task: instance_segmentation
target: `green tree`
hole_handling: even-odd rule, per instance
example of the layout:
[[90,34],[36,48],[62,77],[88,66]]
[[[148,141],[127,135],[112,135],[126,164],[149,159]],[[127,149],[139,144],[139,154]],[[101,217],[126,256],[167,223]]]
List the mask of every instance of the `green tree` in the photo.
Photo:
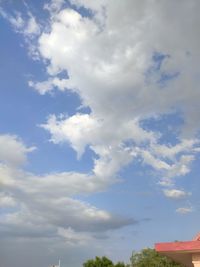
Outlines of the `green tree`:
[[158,253],[153,249],[147,248],[148,249],[143,249],[142,251],[137,253],[133,253],[130,259],[131,264],[129,265],[132,267],[180,267],[183,265],[178,264],[166,257],[161,255]]
[[126,265],[122,262],[119,262],[113,266],[117,267],[126,267]]
[[83,264],[83,267],[114,267],[113,262],[111,260],[104,256],[105,257],[99,258],[101,257],[96,257],[95,259],[91,259],[87,261]]
[[105,257],[99,258],[101,257],[96,257],[95,259],[91,259],[87,261],[83,264],[83,267],[126,267],[126,266],[123,262],[119,262],[115,264],[109,259],[108,258],[104,256]]

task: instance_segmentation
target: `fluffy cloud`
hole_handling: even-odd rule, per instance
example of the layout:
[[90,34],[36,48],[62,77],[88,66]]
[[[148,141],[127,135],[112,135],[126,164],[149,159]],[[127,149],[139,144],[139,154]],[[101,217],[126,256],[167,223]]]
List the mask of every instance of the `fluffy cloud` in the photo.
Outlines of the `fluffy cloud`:
[[[83,98],[86,104],[92,108],[93,112],[97,111],[106,114],[110,106],[113,107],[113,111],[117,112],[116,106],[122,114],[117,101],[123,99],[124,103],[132,103],[132,105],[122,105],[125,109],[126,115],[148,115],[154,113],[166,111],[178,104],[184,109],[190,106],[191,101],[195,102],[194,96],[199,92],[193,89],[193,97],[189,96],[187,86],[181,87],[186,77],[181,73],[176,80],[170,81],[170,86],[165,90],[161,90],[155,80],[174,72],[188,71],[192,62],[195,64],[196,60],[191,53],[199,53],[194,42],[198,43],[198,34],[195,35],[195,31],[190,21],[184,20],[185,32],[188,34],[192,32],[194,38],[190,39],[190,45],[186,42],[182,42],[186,35],[180,36],[182,25],[179,20],[176,22],[177,28],[169,26],[166,20],[166,16],[170,15],[171,19],[176,19],[171,11],[172,6],[171,2],[155,4],[150,1],[143,1],[140,5],[133,1],[127,1],[123,4],[118,1],[114,5],[112,1],[103,1],[101,5],[91,4],[87,1],[73,1],[73,3],[85,6],[99,12],[103,11],[100,6],[104,6],[106,13],[103,30],[96,21],[95,16],[91,18],[83,17],[76,11],[69,9],[65,9],[58,13],[52,21],[51,26],[50,33],[43,33],[39,40],[39,49],[43,57],[49,59],[51,63],[48,69],[51,74],[55,74],[60,70],[67,70],[69,74],[69,79],[74,85]],[[185,1],[179,10],[179,17],[184,16],[184,12],[195,14],[193,18],[198,20],[198,16],[195,12],[195,7]],[[153,67],[156,63],[152,59],[155,52],[169,56],[165,56],[160,67],[156,72]],[[177,40],[173,44],[173,50],[162,34],[167,31]],[[155,71],[148,72],[153,76],[152,80],[153,84],[146,84],[144,72],[151,68]],[[119,14],[126,19],[119,24],[117,18]],[[182,89],[182,95],[174,94],[173,100],[170,96],[175,91],[178,93]],[[135,17],[131,14],[127,13],[128,8],[135,11]],[[190,48],[191,55],[187,57],[187,53]],[[160,102],[154,96],[159,95]],[[67,41],[62,36],[68,36]],[[71,64],[74,62],[79,62],[79,64]],[[101,48],[106,46],[106,50]]]
[[[38,229],[40,235],[42,225],[49,225],[56,233],[56,229],[60,227],[66,228],[70,227],[78,231],[98,232],[113,229],[134,223],[135,221],[131,219],[124,219],[113,215],[108,212],[99,209],[80,200],[73,198],[77,195],[92,193],[105,189],[108,181],[99,180],[94,177],[87,177],[87,175],[76,173],[57,173],[40,177],[20,170],[12,169],[4,165],[0,165],[0,170],[1,184],[6,193],[1,196],[3,201],[1,203],[2,207],[12,206],[15,205],[16,207],[14,212],[2,215],[2,224],[11,229],[16,228],[16,232],[21,233],[24,224],[29,225],[30,234]],[[25,227],[25,232],[29,232]]]
[[36,149],[34,148],[36,147],[29,147],[29,148],[24,145],[22,141],[20,141],[17,137],[12,135],[7,134],[5,135],[0,135],[0,148],[1,146],[0,153],[0,161],[13,166],[17,166],[22,164],[26,162],[27,157],[27,153],[31,152]]
[[[60,229],[64,228],[69,235],[75,236],[74,231],[86,231],[94,225],[93,231],[100,231],[118,227],[134,222],[130,220],[121,220],[107,212],[96,208],[73,198],[78,194],[87,194],[103,190],[112,183],[120,170],[136,158],[140,158],[144,164],[148,164],[163,177],[160,184],[165,185],[173,184],[172,179],[177,176],[186,175],[190,170],[190,165],[199,149],[199,141],[195,136],[198,130],[199,121],[199,102],[198,77],[196,72],[199,60],[199,36],[193,23],[199,25],[198,1],[184,1],[181,6],[173,1],[162,2],[150,1],[100,1],[72,0],[71,4],[91,10],[85,17],[72,8],[62,8],[64,2],[56,0],[44,6],[50,13],[49,30],[40,28],[32,14],[28,13],[28,19],[24,20],[21,14],[11,17],[1,9],[1,14],[19,31],[31,39],[33,35],[39,35],[35,48],[41,59],[45,60],[49,77],[47,81],[38,82],[30,81],[29,85],[37,90],[41,94],[52,92],[55,88],[62,91],[71,90],[79,95],[83,105],[90,107],[91,113],[87,114],[77,113],[70,117],[60,119],[52,114],[42,126],[51,133],[51,142],[58,143],[68,142],[80,157],[88,146],[97,156],[90,174],[70,173],[57,173],[38,176],[16,169],[1,164],[1,179],[9,195],[3,197],[5,203],[12,203],[11,198],[17,203],[19,210],[15,213],[4,218],[5,224],[9,225],[22,223],[30,220],[28,214],[33,210],[38,222],[49,222],[50,229]],[[168,144],[161,141],[162,131],[156,131],[150,127],[144,128],[142,121],[175,112],[180,112],[183,120],[179,134],[175,136],[176,144]],[[3,149],[0,155],[2,163],[22,164],[26,158],[27,148],[14,139],[7,136],[2,138],[8,139],[10,144],[19,154],[13,156]],[[166,197],[183,196],[183,192],[164,190]],[[59,79],[59,72],[67,73],[65,79]],[[47,197],[51,197],[48,204],[44,201]],[[168,35],[173,39],[173,45],[169,40]],[[84,218],[83,224],[76,223]],[[31,220],[29,226],[36,225]],[[170,21],[177,27],[171,27]],[[173,12],[178,9],[178,14]]]
[[177,209],[176,208],[176,212],[181,214],[185,214],[190,213],[194,210],[193,209],[192,207],[182,207]]
[[175,189],[167,190],[168,189],[164,190],[164,195],[169,198],[174,199],[181,199],[185,198],[191,194],[191,193],[186,192],[182,190]]
[[[69,245],[91,243],[96,236],[102,237],[103,232],[135,223],[133,219],[121,218],[95,206],[84,202],[81,198],[85,195],[104,190],[119,179],[118,174],[122,168],[136,159],[140,160],[141,164],[149,165],[158,174],[161,186],[174,186],[175,177],[188,174],[199,150],[199,100],[200,96],[199,85],[199,31],[200,19],[199,14],[200,2],[196,0],[178,2],[173,0],[165,1],[146,0],[140,1],[102,0],[93,1],[85,0],[71,0],[69,6],[61,0],[52,0],[43,7],[50,12],[48,21],[44,28],[37,24],[37,19],[29,13],[25,19],[20,12],[11,17],[1,9],[0,14],[11,23],[15,30],[23,34],[29,46],[45,64],[48,76],[46,81],[29,80],[29,85],[41,94],[51,93],[55,90],[76,92],[82,101],[82,105],[90,108],[89,114],[78,112],[70,117],[50,115],[42,127],[50,133],[50,140],[56,144],[67,142],[77,153],[80,158],[88,146],[96,155],[92,168],[88,174],[74,172],[52,173],[38,176],[15,167],[25,162],[28,148],[14,136],[7,143],[14,148],[14,157],[6,150],[0,151],[0,179],[5,193],[1,194],[2,205],[9,208],[8,212],[2,214],[0,230],[6,236],[54,238],[63,238]],[[181,122],[177,120],[176,131],[170,130],[170,141],[165,141],[165,127],[155,128],[151,122],[157,118],[163,119],[163,115],[167,116],[172,114],[181,116]],[[189,196],[185,191],[170,187],[164,190],[164,196],[177,199]],[[175,211],[184,215],[192,211],[192,207],[181,207]],[[79,12],[83,6],[84,15]]]
[[64,142],[69,141],[74,149],[74,151],[75,149],[80,157],[84,151],[86,146],[94,142],[95,134],[98,133],[98,129],[100,128],[100,123],[90,116],[91,115],[85,114],[78,114],[76,115],[71,117],[67,119],[60,122],[57,120],[55,116],[51,116],[48,121],[48,124],[42,126],[46,129],[50,131],[52,135],[52,141],[55,143]]
[[46,94],[45,93],[53,91],[55,87],[59,88],[59,90],[63,90],[64,91],[67,87],[71,87],[69,81],[70,80],[64,79],[52,78],[54,79],[50,79],[47,81],[41,82],[37,82],[29,81],[29,86],[34,88],[35,89],[42,95]]
[[[0,180],[2,193],[0,195],[0,205],[2,209],[1,217],[0,230],[2,237],[45,238],[54,238],[63,236],[67,243],[81,245],[83,240],[97,239],[94,236],[101,236],[106,231],[120,228],[137,222],[131,218],[122,218],[118,216],[80,200],[80,196],[84,196],[93,193],[99,192],[106,189],[113,181],[101,176],[98,176],[94,173],[88,174],[73,172],[54,173],[42,175],[36,175],[25,171],[19,167],[26,159],[26,154],[35,148],[27,148],[16,136],[2,135],[0,138],[1,149]],[[80,236],[80,242],[78,242],[78,236]]]
[[[78,8],[82,6],[90,11],[86,17],[71,8],[62,8],[63,1],[53,1],[47,8],[53,16],[50,16],[49,32],[43,31],[38,40],[37,48],[42,59],[48,60],[47,69],[49,80],[41,82],[29,82],[41,95],[52,91],[56,88],[63,91],[71,90],[79,95],[83,104],[90,107],[92,113],[88,114],[78,113],[70,117],[59,119],[55,115],[51,115],[43,127],[50,132],[52,142],[57,143],[68,142],[77,153],[79,158],[83,153],[87,145],[97,154],[98,159],[94,161],[93,173],[101,176],[105,169],[109,171],[105,175],[113,178],[120,169],[138,157],[146,164],[158,171],[162,178],[159,184],[166,185],[173,184],[173,177],[185,175],[189,172],[191,163],[195,158],[194,153],[198,152],[199,141],[195,136],[198,130],[199,110],[198,106],[199,92],[195,72],[197,68],[199,52],[197,44],[199,40],[198,34],[191,21],[187,18],[192,17],[194,22],[198,24],[199,17],[196,11],[199,4],[196,0],[192,4],[185,1],[181,6],[171,1],[159,3],[152,1],[142,1],[138,3],[134,1],[95,1],[95,2],[80,0],[74,0],[70,2]],[[142,126],[142,121],[175,112],[179,112],[183,119],[179,134],[175,134],[176,144],[167,144],[160,141],[163,133]],[[61,79],[56,75],[63,71],[67,73],[66,79]],[[166,37],[166,33],[173,38],[173,46]],[[172,28],[167,21],[171,20],[177,26]],[[178,20],[173,11],[175,7],[178,11]],[[119,23],[118,17],[122,18]]]
[[112,120],[108,119],[98,120],[90,114],[77,114],[68,118],[58,118],[53,115],[49,117],[47,124],[41,126],[51,133],[51,142],[58,143],[69,142],[80,158],[87,145],[99,156],[99,159],[95,160],[93,171],[97,176],[111,177],[116,175],[121,168],[129,163],[136,157],[142,158],[143,162],[151,166],[163,176],[160,184],[173,184],[173,177],[185,175],[189,172],[191,163],[194,159],[194,155],[190,154],[195,152],[195,146],[199,144],[199,141],[195,139],[182,139],[179,143],[174,146],[161,144],[156,143],[160,135],[151,131],[147,131],[141,128],[137,120],[122,122],[119,129],[115,129],[113,134]]

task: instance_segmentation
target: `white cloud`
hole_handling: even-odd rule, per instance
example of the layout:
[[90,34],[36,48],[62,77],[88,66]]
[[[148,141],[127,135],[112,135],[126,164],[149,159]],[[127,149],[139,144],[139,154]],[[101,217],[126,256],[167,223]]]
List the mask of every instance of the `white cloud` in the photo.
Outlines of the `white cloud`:
[[22,29],[25,23],[21,15],[21,14],[18,13],[16,16],[17,17],[12,17],[8,18],[9,20],[9,21],[13,27],[17,30]]
[[45,3],[44,5],[44,9],[48,10],[52,15],[55,13],[57,13],[59,10],[60,12],[60,10],[65,2],[64,0],[52,0],[48,3]]
[[193,160],[194,160],[194,156],[192,155],[182,155],[177,163],[176,163],[172,165],[170,170],[168,174],[168,177],[171,177],[185,175],[190,172],[190,166]]
[[38,35],[40,32],[40,27],[38,23],[37,23],[35,18],[31,13],[29,16],[29,20],[28,18],[27,24],[24,30],[24,34],[27,35]]
[[8,21],[13,28],[15,32],[22,34],[24,37],[24,42],[25,40],[27,47],[28,45],[28,51],[31,57],[34,58],[38,58],[38,53],[34,39],[40,34],[40,25],[37,20],[35,16],[32,14],[27,5],[26,4],[27,12],[25,13],[19,12],[14,10],[12,15],[0,6],[0,14],[4,19]]
[[[99,233],[100,237],[106,231],[120,228],[127,225],[134,224],[135,220],[128,218],[122,218],[104,210],[96,207],[77,198],[78,197],[98,192],[106,189],[113,181],[104,177],[95,175],[95,173],[88,174],[73,172],[54,173],[42,175],[35,175],[18,168],[26,159],[26,154],[33,150],[33,148],[28,148],[15,136],[3,135],[1,138],[1,148],[7,148],[12,157],[2,149],[1,154],[0,175],[0,180],[2,192],[0,195],[0,205],[3,210],[1,216],[0,231],[5,238],[12,237],[35,238],[54,238],[60,236],[64,230],[66,240],[66,234],[71,234],[70,238],[67,242],[71,242],[80,245],[84,238],[89,240],[91,237],[91,233]],[[80,243],[77,238],[80,235]]]
[[[85,7],[91,10],[88,16],[84,16],[71,8],[62,8],[65,3],[61,0],[54,0],[44,6],[50,11],[49,30],[40,28],[41,34],[37,40],[37,50],[41,59],[46,62],[48,77],[47,81],[37,82],[29,81],[29,85],[35,88],[41,95],[57,89],[62,91],[71,90],[79,95],[83,105],[90,108],[91,114],[82,114],[78,112],[70,117],[60,119],[52,114],[42,126],[50,132],[52,142],[57,143],[68,142],[77,153],[79,157],[83,154],[87,145],[97,156],[90,174],[69,173],[49,174],[39,177],[29,174],[19,173],[18,177],[28,176],[26,180],[20,179],[18,183],[13,180],[11,171],[7,170],[9,178],[5,186],[9,187],[14,183],[21,191],[30,193],[30,197],[34,195],[40,196],[40,207],[44,204],[41,195],[58,192],[64,194],[66,198],[59,198],[58,201],[71,202],[71,206],[82,207],[85,213],[89,207],[81,202],[75,202],[71,195],[81,193],[85,194],[102,190],[112,183],[120,170],[136,158],[141,158],[143,163],[150,165],[163,179],[159,183],[166,186],[174,183],[174,177],[185,175],[190,172],[191,164],[195,157],[195,153],[199,152],[199,141],[195,136],[199,130],[199,100],[200,96],[198,67],[200,54],[199,47],[200,42],[198,28],[200,21],[199,13],[200,3],[194,0],[188,1],[184,0],[181,5],[174,1],[133,1],[107,0],[101,1],[71,0],[72,4]],[[174,133],[175,144],[167,144],[162,140],[164,129],[154,130],[152,126],[144,128],[142,122],[151,118],[177,112],[181,114],[183,122],[179,132]],[[40,32],[35,19],[31,17],[23,23],[20,16],[13,21],[22,33],[34,34]],[[165,194],[172,196],[184,194],[167,190]],[[65,79],[60,79],[58,73],[67,73]],[[38,182],[34,187],[30,186],[34,180]],[[59,186],[54,183],[55,176],[58,181]],[[8,16],[1,12],[6,19],[11,20]],[[83,181],[87,181],[87,186],[83,187]],[[51,208],[44,206],[48,210],[51,215]]]
[[9,164],[13,166],[17,166],[22,164],[26,162],[27,157],[26,154],[36,149],[35,147],[29,147],[29,148],[24,145],[22,141],[20,141],[17,137],[13,135],[6,134],[4,135],[0,135],[0,148],[1,146],[0,153],[0,162],[3,162]]
[[12,16],[7,13],[1,6],[0,9],[0,15],[5,19],[9,21],[12,26],[12,28],[13,26],[15,30],[18,30],[23,28],[25,23],[22,17],[21,13],[17,12],[16,11],[16,16]]
[[179,153],[188,152],[192,152],[192,151],[195,146],[195,145],[199,144],[199,140],[197,139],[182,139],[179,143],[173,146],[171,145],[166,145],[154,144],[154,146],[152,148],[155,154],[156,154],[164,158],[167,158],[172,160],[176,158],[176,157]]
[[30,194],[32,194],[36,197],[40,197],[44,194],[50,197],[55,198],[59,198],[59,196],[63,196],[86,195],[93,193],[104,191],[113,181],[105,178],[96,176],[92,174],[87,174],[75,172],[70,172],[54,173],[43,175],[37,176],[33,174],[29,173],[25,173],[19,170],[15,170],[11,171],[7,166],[0,166],[1,173],[4,173],[4,177],[2,174],[2,184],[8,187],[13,186]]
[[79,158],[83,153],[88,145],[99,157],[99,159],[95,160],[93,170],[94,174],[99,177],[111,178],[116,175],[119,170],[130,162],[137,154],[137,152],[135,153],[124,144],[123,141],[134,139],[137,144],[147,143],[155,140],[155,136],[151,131],[147,132],[140,128],[137,121],[129,121],[129,123],[121,123],[120,128],[113,133],[112,119],[108,118],[103,120],[99,118],[99,120],[90,114],[81,114],[77,113],[77,114],[68,118],[58,118],[53,115],[49,117],[47,124],[41,126],[51,133],[51,142],[58,143],[69,142],[70,144],[77,153]]
[[48,119],[48,124],[42,126],[46,129],[50,131],[52,135],[52,139],[51,140],[55,143],[63,142],[69,140],[72,146],[77,152],[79,156],[84,152],[85,146],[89,144],[94,142],[95,134],[96,133],[98,132],[98,128],[100,128],[100,122],[97,121],[89,115],[87,114],[76,114],[76,115],[69,118],[65,120],[58,121],[55,116],[50,116],[49,121]]
[[[50,61],[47,67],[49,79],[43,82],[30,82],[30,85],[43,94],[51,92],[56,88],[60,90],[72,90],[78,93],[84,105],[90,107],[92,114],[82,114],[78,113],[68,118],[59,119],[52,115],[43,127],[50,132],[52,141],[56,143],[68,142],[80,157],[88,145],[100,158],[94,161],[93,171],[99,175],[108,169],[108,176],[115,176],[120,168],[131,162],[136,157],[141,157],[144,163],[149,164],[163,176],[162,184],[177,176],[186,175],[190,170],[190,166],[200,141],[193,136],[197,129],[198,121],[198,104],[196,100],[199,96],[198,86],[193,73],[197,65],[196,56],[199,52],[198,47],[199,38],[193,25],[186,18],[184,14],[192,14],[193,20],[197,23],[199,19],[195,6],[200,5],[194,0],[194,6],[185,2],[179,9],[178,19],[173,13],[174,7],[171,2],[155,4],[148,1],[137,3],[133,1],[118,2],[108,1],[74,1],[70,2],[78,7],[83,6],[91,10],[91,16],[83,16],[76,11],[69,8],[61,9],[62,1],[52,2],[52,5],[58,6],[51,19],[49,32],[43,32],[38,40],[38,49],[42,58]],[[175,145],[160,143],[161,132],[154,132],[143,128],[140,122],[153,116],[161,116],[177,110],[182,113],[184,123],[181,134],[176,136],[178,141]],[[67,79],[60,80],[56,75],[61,71],[66,71],[68,75]],[[174,41],[172,46],[162,33],[170,32]],[[170,26],[166,17],[170,17],[176,27]],[[165,55],[162,60],[154,58],[155,54]],[[165,89],[161,87],[163,77],[170,77],[170,75],[177,78],[166,78],[163,82]],[[189,41],[185,42],[185,36],[193,34]],[[192,113],[193,124],[187,119]],[[107,169],[112,161],[112,166],[120,166]],[[118,23],[119,16],[123,19]],[[184,35],[180,34],[184,28]],[[118,157],[113,156],[118,153]]]
[[[121,218],[103,210],[77,199],[76,196],[82,196],[105,190],[114,181],[109,177],[99,176],[95,173],[87,174],[75,172],[70,172],[54,173],[43,175],[35,175],[18,168],[22,164],[26,161],[27,154],[35,149],[34,147],[27,148],[18,137],[9,135],[0,135],[0,142],[1,149],[0,154],[0,181],[3,192],[0,196],[1,206],[5,211],[1,215],[2,218],[0,228],[5,229],[6,227],[5,236],[13,235],[22,236],[44,236],[48,237],[56,236],[59,228],[63,228],[68,229],[72,227],[74,231],[85,232],[103,232],[112,229],[119,228],[126,225],[133,224],[135,221],[131,219]],[[14,211],[5,209],[14,207]],[[44,235],[42,233],[45,225]]]
[[142,151],[141,153],[142,155],[143,160],[144,158],[144,162],[152,166],[154,169],[159,170],[168,170],[170,169],[170,165],[163,161],[159,159],[154,157],[149,151]]
[[[9,237],[13,236],[30,237],[36,237],[40,238],[47,237],[51,238],[57,236],[57,232],[60,227],[65,229],[72,228],[76,232],[82,233],[87,232],[90,237],[90,233],[98,233],[100,234],[110,230],[118,229],[124,226],[133,224],[136,222],[132,219],[120,218],[104,210],[99,209],[82,201],[74,199],[70,197],[58,196],[57,198],[53,197],[48,198],[48,194],[44,194],[36,197],[32,194],[22,191],[18,194],[17,191],[11,190],[17,204],[14,211],[10,212],[9,210],[5,211],[1,216],[0,230],[6,228],[5,236]],[[8,201],[4,201],[5,206],[2,205],[1,207],[8,207]]]
[[182,214],[187,214],[193,212],[193,208],[191,207],[183,207],[176,209],[176,212]]
[[191,195],[192,194],[184,191],[185,190],[172,189],[166,190],[168,189],[164,190],[163,191],[165,196],[172,199],[182,199],[187,197]]
[[37,82],[29,81],[28,84],[31,88],[32,87],[42,95],[46,94],[47,92],[51,92],[56,87],[63,91],[67,88],[72,88],[72,84],[70,84],[69,80],[65,79],[59,80],[61,79],[55,78],[51,79],[48,79],[50,80],[42,82]]

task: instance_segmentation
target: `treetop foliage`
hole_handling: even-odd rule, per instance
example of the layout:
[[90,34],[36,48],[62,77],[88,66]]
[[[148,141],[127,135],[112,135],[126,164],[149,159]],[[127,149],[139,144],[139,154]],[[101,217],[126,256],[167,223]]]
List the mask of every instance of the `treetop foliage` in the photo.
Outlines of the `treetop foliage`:
[[95,259],[91,259],[87,261],[83,264],[83,267],[126,267],[126,266],[123,262],[119,262],[116,264],[114,264],[111,260],[104,256],[105,257],[99,258],[101,257],[96,257]]
[[109,259],[106,257],[96,257],[95,259],[91,259],[87,261],[83,264],[83,267],[183,267],[183,266],[177,263],[166,257],[161,255],[158,253],[153,249],[147,248],[148,249],[144,249],[139,252],[135,253],[133,253],[130,259],[130,264],[126,264],[122,262],[119,262],[115,264]]
[[130,259],[131,263],[130,266],[133,267],[183,267],[183,266],[177,263],[166,257],[161,255],[158,253],[153,249],[147,248],[148,249],[143,249],[142,251],[137,253],[133,253]]

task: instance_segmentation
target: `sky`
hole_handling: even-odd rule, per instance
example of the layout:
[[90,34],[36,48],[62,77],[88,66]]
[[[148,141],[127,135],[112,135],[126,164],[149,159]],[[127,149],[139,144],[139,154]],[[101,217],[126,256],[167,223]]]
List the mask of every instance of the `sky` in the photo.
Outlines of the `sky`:
[[0,0],[0,203],[0,267],[47,267],[61,260],[61,267],[80,267],[87,259],[105,255],[115,262],[120,261],[128,262],[132,252],[147,247],[153,247],[156,242],[180,240],[191,240],[200,230],[199,224],[200,216],[199,182],[200,162],[200,88],[200,72],[199,68],[200,54],[200,1],[196,0],[94,0],[20,0]]

